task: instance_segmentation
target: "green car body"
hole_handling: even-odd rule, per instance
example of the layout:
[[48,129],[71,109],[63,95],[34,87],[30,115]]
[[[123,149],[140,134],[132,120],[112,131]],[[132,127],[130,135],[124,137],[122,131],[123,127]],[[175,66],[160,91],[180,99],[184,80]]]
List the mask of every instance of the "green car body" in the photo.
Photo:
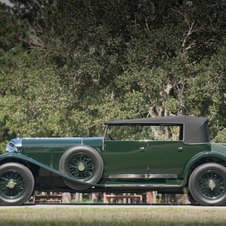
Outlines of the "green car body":
[[[208,120],[204,118],[185,116],[164,117],[115,121],[105,122],[106,128],[104,137],[84,138],[19,138],[11,140],[9,145],[6,148],[6,154],[0,155],[0,203],[3,205],[19,205],[23,203],[31,196],[33,191],[91,192],[100,192],[105,191],[114,192],[141,192],[153,190],[164,193],[181,193],[185,191],[201,205],[222,205],[226,203],[226,146],[222,144],[209,143],[208,124]],[[136,127],[135,126],[145,127],[160,126],[176,126],[180,128],[178,141],[164,141],[149,139],[136,140],[114,139],[108,132],[110,127],[114,127],[118,133],[126,126]]]

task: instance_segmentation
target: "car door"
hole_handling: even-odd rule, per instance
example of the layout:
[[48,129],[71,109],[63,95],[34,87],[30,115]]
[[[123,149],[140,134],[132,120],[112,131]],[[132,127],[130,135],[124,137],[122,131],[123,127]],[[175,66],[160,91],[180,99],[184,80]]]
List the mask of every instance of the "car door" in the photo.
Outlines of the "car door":
[[124,177],[131,178],[138,178],[136,179],[144,178],[147,173],[147,158],[149,153],[144,150],[148,147],[145,144],[145,148],[143,142],[137,141],[127,141],[115,140],[117,141],[111,140],[106,140],[105,143],[104,151],[106,167],[106,175],[117,178],[126,178]]
[[202,151],[208,150],[209,148],[207,144],[193,144],[195,145],[186,144],[182,141],[152,141],[147,143],[148,148],[144,149],[148,152],[148,160],[149,178],[175,178],[181,175],[183,175],[183,171],[186,164],[193,156]]
[[147,147],[148,157],[148,161],[149,177],[156,177],[161,174],[165,174],[172,175],[176,176],[181,173],[182,167],[185,161],[186,157],[182,151],[183,151],[184,146],[183,142],[179,141],[155,141],[151,142],[148,142]]

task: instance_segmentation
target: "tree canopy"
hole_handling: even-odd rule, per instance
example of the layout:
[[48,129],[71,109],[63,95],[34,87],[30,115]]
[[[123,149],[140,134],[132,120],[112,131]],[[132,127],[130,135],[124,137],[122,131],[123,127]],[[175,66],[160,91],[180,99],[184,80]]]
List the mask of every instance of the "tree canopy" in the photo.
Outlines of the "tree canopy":
[[[103,121],[111,120],[184,114],[209,118],[210,136],[213,141],[225,143],[226,111],[225,99],[226,93],[225,71],[226,59],[226,21],[226,0],[189,1],[139,0],[130,1],[126,0],[70,0],[66,1],[24,0],[12,0],[13,8],[0,3],[1,16],[0,41],[0,62],[1,66],[0,75],[0,140],[2,148],[8,140],[19,133],[24,137],[40,137],[99,136],[103,134]],[[165,131],[167,137],[171,131]]]

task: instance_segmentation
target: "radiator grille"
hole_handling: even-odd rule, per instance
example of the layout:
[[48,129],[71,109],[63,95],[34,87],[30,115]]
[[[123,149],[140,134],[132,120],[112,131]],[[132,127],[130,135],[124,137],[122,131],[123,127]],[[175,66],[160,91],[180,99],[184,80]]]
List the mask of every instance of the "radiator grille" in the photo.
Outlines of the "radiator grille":
[[50,166],[51,164],[51,153],[48,151],[34,151],[26,153],[27,156],[40,162],[46,165]]

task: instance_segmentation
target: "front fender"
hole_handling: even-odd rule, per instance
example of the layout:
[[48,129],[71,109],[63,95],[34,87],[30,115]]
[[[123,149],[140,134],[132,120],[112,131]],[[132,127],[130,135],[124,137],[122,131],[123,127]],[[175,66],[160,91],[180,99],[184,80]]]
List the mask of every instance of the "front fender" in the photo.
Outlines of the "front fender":
[[8,154],[4,154],[0,155],[0,163],[1,165],[1,161],[5,159],[18,159],[23,160],[27,162],[32,163],[41,167],[45,168],[45,169],[62,177],[73,182],[83,185],[89,185],[97,187],[105,187],[105,184],[96,184],[83,182],[76,179],[75,179],[63,174],[56,170],[37,161],[26,156],[20,154],[12,153],[6,153]]
[[216,157],[222,159],[224,161],[226,161],[226,156],[218,152],[212,151],[207,151],[209,152],[205,151],[207,152],[201,152],[192,157],[187,163],[184,169],[184,178],[183,183],[179,186],[181,187],[185,186],[188,180],[188,174],[189,170],[193,164],[202,158],[212,157]]

